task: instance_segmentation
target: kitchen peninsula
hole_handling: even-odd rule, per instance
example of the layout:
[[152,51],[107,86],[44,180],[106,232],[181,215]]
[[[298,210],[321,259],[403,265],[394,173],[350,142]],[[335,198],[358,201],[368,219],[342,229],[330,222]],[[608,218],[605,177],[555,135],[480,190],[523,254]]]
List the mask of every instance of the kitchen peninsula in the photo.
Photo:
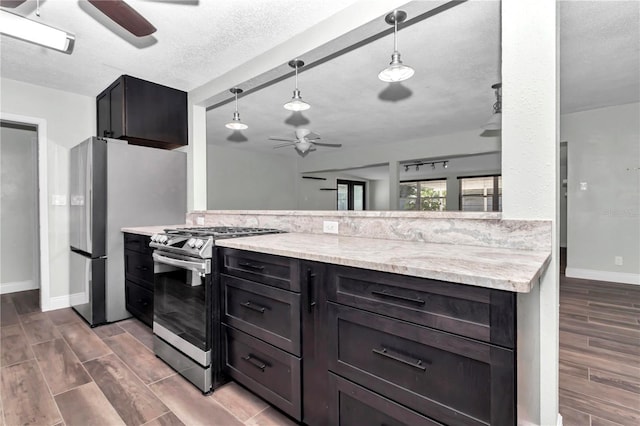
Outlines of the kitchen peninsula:
[[[315,425],[320,420],[348,424],[353,415],[374,421],[434,424],[433,420],[446,424],[515,424],[520,417],[516,396],[527,385],[516,380],[518,361],[524,340],[518,331],[516,318],[528,314],[515,305],[535,289],[551,258],[551,227],[546,221],[507,221],[495,213],[336,212],[322,211],[198,211],[188,214],[186,226],[248,226],[280,229],[288,233],[218,240],[223,307],[223,337],[226,342],[225,362],[230,376],[296,419]],[[324,221],[337,221],[339,235],[324,234],[322,230]],[[145,233],[144,227],[122,231]]]

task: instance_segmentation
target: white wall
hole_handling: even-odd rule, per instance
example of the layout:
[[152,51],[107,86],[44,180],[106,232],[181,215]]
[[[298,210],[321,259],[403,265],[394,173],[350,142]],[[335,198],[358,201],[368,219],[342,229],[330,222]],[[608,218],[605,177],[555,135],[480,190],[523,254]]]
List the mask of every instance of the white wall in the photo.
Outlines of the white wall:
[[4,122],[0,127],[0,192],[1,196],[0,209],[0,276],[0,294],[37,288],[39,284],[37,269],[39,250],[37,244],[38,240],[37,193],[37,134],[34,127],[18,126]]
[[259,209],[291,210],[297,208],[297,193],[296,186],[297,178],[296,159],[280,155],[260,153],[211,145],[207,145],[207,173],[206,177],[207,185],[207,209],[213,210],[218,209],[244,210]]
[[[563,115],[561,123],[561,138],[568,143],[568,173],[567,276],[640,284],[640,169],[640,103],[634,103]],[[623,257],[623,265],[615,265],[614,256]],[[586,190],[579,189],[582,182],[588,186]]]
[[558,217],[558,153],[559,105],[557,4],[555,0],[501,0],[502,78],[502,145],[503,219],[546,220],[552,224],[552,250],[550,264],[531,293],[517,295],[518,369],[518,425],[556,425],[558,418],[558,380],[559,290],[557,221]]
[[345,173],[339,172],[335,173],[331,172],[315,173],[309,175],[312,176],[325,178],[326,180],[303,179],[300,174],[296,176],[298,189],[297,210],[337,210],[337,191],[333,190],[323,190],[320,188],[337,188],[337,180],[348,180],[365,182],[365,208],[370,211],[371,195],[371,188],[368,180],[364,179]]
[[0,101],[0,112],[25,116],[46,120],[47,126],[47,173],[49,205],[39,207],[48,209],[50,284],[50,297],[65,296],[69,295],[69,225],[68,204],[63,206],[51,206],[52,195],[62,195],[68,198],[68,166],[69,148],[94,134],[96,126],[96,115],[95,98],[37,86],[3,78],[0,82],[2,94]]
[[368,210],[384,211],[390,209],[389,202],[389,178],[385,179],[378,179],[369,181],[369,187],[368,191],[370,195],[369,198],[370,202]]

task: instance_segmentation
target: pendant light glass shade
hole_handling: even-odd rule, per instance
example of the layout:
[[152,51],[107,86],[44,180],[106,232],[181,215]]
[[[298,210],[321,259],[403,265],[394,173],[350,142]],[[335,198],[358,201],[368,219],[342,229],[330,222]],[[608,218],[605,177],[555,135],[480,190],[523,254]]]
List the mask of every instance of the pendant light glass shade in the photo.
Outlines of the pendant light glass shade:
[[496,101],[493,105],[493,113],[487,122],[483,125],[482,129],[492,131],[501,130],[501,83],[497,83],[491,86],[495,91]]
[[284,105],[284,108],[288,110],[297,112],[307,110],[310,108],[310,105],[303,100],[301,96],[300,90],[298,88],[298,68],[303,66],[304,62],[296,59],[289,62],[289,66],[295,69],[295,90],[294,88],[292,99]]
[[396,10],[385,17],[385,21],[389,24],[394,26],[394,50],[392,54],[392,60],[389,66],[383,70],[378,74],[378,78],[382,81],[387,82],[398,82],[406,80],[412,77],[415,72],[413,68],[403,64],[400,58],[400,54],[397,48],[397,25],[405,20],[407,16],[406,12],[400,10]]
[[392,60],[389,67],[388,67],[383,70],[378,74],[378,78],[382,81],[387,82],[398,82],[406,80],[412,77],[415,72],[413,68],[409,66],[404,65],[400,59],[400,53],[395,51],[392,55]]
[[232,121],[225,124],[226,128],[234,130],[244,130],[248,128],[246,124],[241,121],[240,116],[238,110],[238,94],[243,92],[243,90],[238,88],[233,88],[229,91],[235,95],[235,109]]

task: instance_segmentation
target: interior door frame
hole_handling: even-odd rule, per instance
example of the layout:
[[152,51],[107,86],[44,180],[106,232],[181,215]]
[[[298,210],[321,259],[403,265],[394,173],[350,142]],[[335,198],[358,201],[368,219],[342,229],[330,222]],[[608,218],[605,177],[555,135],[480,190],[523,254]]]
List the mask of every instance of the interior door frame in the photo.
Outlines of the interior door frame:
[[37,133],[38,165],[38,211],[39,233],[39,267],[40,289],[40,307],[43,312],[50,309],[50,287],[48,221],[48,191],[47,178],[48,164],[47,141],[47,122],[45,119],[14,114],[6,113],[0,111],[0,120],[7,122],[35,126]]

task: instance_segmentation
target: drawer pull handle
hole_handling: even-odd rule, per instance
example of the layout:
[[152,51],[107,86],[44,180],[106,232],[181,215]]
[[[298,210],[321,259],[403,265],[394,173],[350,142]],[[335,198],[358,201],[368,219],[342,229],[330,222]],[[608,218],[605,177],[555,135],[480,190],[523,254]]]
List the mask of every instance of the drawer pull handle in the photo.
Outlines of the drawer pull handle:
[[388,352],[386,348],[382,348],[382,350],[376,349],[372,349],[372,352],[379,355],[393,360],[409,366],[420,370],[426,373],[426,368],[421,364],[423,364],[422,360],[418,360],[414,363],[403,359],[399,357]]
[[136,266],[136,269],[143,271],[147,271],[149,268],[145,266]]
[[381,297],[395,299],[416,304],[420,305],[424,305],[426,303],[425,300],[418,298],[411,298],[390,293],[385,290],[383,291],[371,291],[371,294]]
[[266,366],[267,368],[267,364],[263,361],[251,354],[249,354],[245,357],[242,357],[242,359],[249,363],[251,365],[259,369],[264,373]]
[[265,311],[265,307],[262,307],[257,305],[251,304],[252,303],[248,301],[246,302],[240,304],[240,305],[246,308],[260,313],[264,313]]
[[264,266],[259,265],[255,265],[250,263],[244,262],[246,263],[239,263],[239,266],[261,271],[264,270]]

